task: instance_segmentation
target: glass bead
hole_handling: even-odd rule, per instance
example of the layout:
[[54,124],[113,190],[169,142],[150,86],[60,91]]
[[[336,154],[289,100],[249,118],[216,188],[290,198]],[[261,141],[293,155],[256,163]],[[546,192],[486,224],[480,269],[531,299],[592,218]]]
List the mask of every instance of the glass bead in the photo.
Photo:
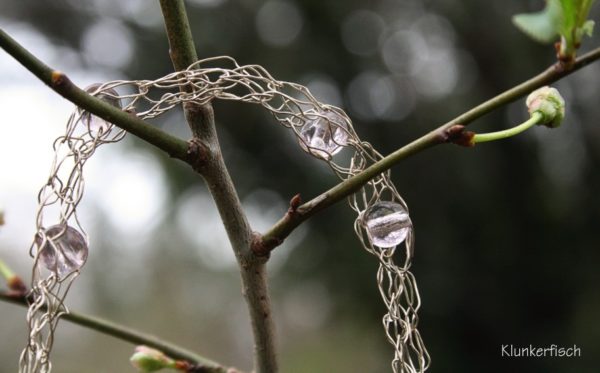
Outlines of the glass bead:
[[300,130],[300,144],[304,150],[320,158],[328,159],[340,151],[342,147],[347,145],[348,135],[348,128],[347,123],[344,117],[336,112],[332,111],[321,111],[317,113],[308,114],[305,123]]
[[[101,118],[94,115],[82,109],[81,114],[81,121],[89,130],[90,134],[94,135],[106,133],[110,127],[110,123]],[[102,91],[95,95],[95,97],[111,105],[120,109],[122,108],[121,100],[116,90],[109,88]],[[95,83],[85,88],[86,93],[94,94],[102,84],[100,83]]]
[[396,246],[405,241],[412,228],[412,223],[406,209],[398,203],[386,201],[382,201],[376,203],[366,210],[363,215],[362,223],[366,230],[371,243],[376,246],[383,248],[387,248]]
[[45,241],[38,235],[35,243],[39,246],[43,245],[39,253],[39,257],[46,268],[52,272],[57,273],[61,279],[74,271],[78,270],[85,264],[88,254],[88,246],[86,240],[80,232],[71,226],[61,224],[50,227],[45,231],[46,239]]

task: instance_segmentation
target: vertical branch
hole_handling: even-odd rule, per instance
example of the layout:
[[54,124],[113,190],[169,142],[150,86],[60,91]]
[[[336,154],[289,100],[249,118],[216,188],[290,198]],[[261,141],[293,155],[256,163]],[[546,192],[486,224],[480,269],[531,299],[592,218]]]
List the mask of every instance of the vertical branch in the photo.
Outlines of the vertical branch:
[[183,0],[160,0],[160,4],[165,24],[166,31],[170,47],[169,53],[174,67],[176,71],[184,70],[198,59],[185,7]]
[[267,284],[266,267],[267,257],[256,256],[251,249],[253,234],[223,159],[220,148],[214,124],[214,116],[211,106],[186,105],[186,117],[196,136],[192,146],[197,148],[198,157],[201,161],[197,164],[196,169],[204,178],[215,202],[238,262],[242,281],[242,292],[246,300],[249,309],[255,343],[254,350],[254,372],[259,373],[268,373],[277,372],[277,364],[274,339],[274,324],[272,316]]
[[[216,131],[213,110],[210,104],[205,105],[187,104],[184,108],[187,121],[193,133],[189,151],[196,160],[193,164],[194,169],[203,176],[214,200],[222,220],[239,265],[242,283],[242,292],[248,305],[254,338],[254,372],[259,373],[272,373],[278,371],[274,339],[274,324],[272,316],[268,291],[266,269],[267,258],[256,256],[251,249],[253,234],[226,166],[223,159]],[[170,54],[175,70],[183,70],[196,61],[197,57],[183,0],[160,0],[170,47]]]

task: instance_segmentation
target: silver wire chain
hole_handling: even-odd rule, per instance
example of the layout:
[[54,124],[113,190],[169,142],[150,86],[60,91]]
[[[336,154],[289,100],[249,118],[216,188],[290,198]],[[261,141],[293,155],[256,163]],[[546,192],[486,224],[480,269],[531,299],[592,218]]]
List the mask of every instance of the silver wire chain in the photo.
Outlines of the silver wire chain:
[[[78,268],[63,274],[56,266],[53,271],[44,266],[46,260],[57,262],[60,255],[64,256],[65,247],[60,242],[67,231],[67,227],[75,227],[87,244],[87,235],[81,225],[77,215],[77,208],[83,196],[84,188],[83,167],[99,146],[118,141],[124,137],[125,132],[108,123],[98,131],[84,125],[83,119],[87,118],[89,123],[90,114],[77,109],[69,118],[64,134],[58,137],[53,144],[54,158],[49,177],[38,193],[38,206],[36,214],[36,232],[29,251],[34,258],[31,282],[31,290],[27,298],[29,302],[27,321],[29,331],[28,342],[20,357],[19,373],[46,373],[51,371],[52,366],[50,356],[54,340],[54,334],[60,317],[69,311],[63,302],[74,280],[79,274]],[[52,256],[45,258],[41,255],[44,248],[53,252]],[[104,87],[100,88],[95,94],[100,93]],[[53,229],[48,226],[65,228]]]
[[[276,80],[260,65],[239,65],[232,57],[220,56],[198,61],[182,71],[172,73],[155,80],[119,80],[102,84],[97,91],[104,93],[118,89],[128,93],[110,95],[128,103],[125,109],[143,119],[155,118],[184,103],[206,104],[216,99],[236,101],[260,105],[271,113],[280,125],[291,130],[304,151],[326,162],[340,179],[346,179],[358,174],[383,157],[367,142],[361,141],[354,129],[351,120],[342,109],[319,102],[304,85]],[[398,247],[382,248],[372,245],[366,233],[362,219],[365,211],[379,201],[393,201],[408,209],[391,180],[391,173],[387,171],[374,178],[348,199],[349,205],[358,215],[354,225],[354,229],[364,249],[378,259],[379,265],[376,281],[387,311],[382,320],[387,338],[395,350],[392,366],[394,373],[411,373],[424,372],[429,366],[430,358],[417,329],[420,299],[416,281],[410,270],[414,247],[414,233],[411,226],[402,251]],[[100,144],[117,141],[125,134],[119,130],[114,137],[103,137],[113,131],[112,124],[107,134],[85,140],[74,135],[74,127],[79,121],[75,113],[69,121],[66,134],[54,144],[79,144],[71,148],[73,156],[78,160],[72,170],[75,175],[64,184],[56,175],[62,162],[55,162],[48,184],[40,192],[37,224],[38,232],[43,238],[42,210],[47,205],[59,203],[63,208],[59,217],[62,223],[72,218],[80,228],[75,212],[83,191],[82,165]],[[49,352],[58,314],[68,312],[63,302],[68,286],[60,292],[64,284],[51,274],[44,282],[38,282],[34,288],[35,302],[31,306],[28,316],[32,338],[23,355],[21,368],[40,359],[49,367],[47,356],[37,351]],[[344,131],[343,141],[333,139],[335,146],[344,149],[337,155],[310,145],[302,134],[302,128],[308,123],[319,119],[327,122],[330,131]],[[49,333],[46,344],[41,343],[40,323],[48,327]],[[21,373],[37,371],[21,369]],[[64,196],[64,189],[69,191],[69,196]],[[49,316],[41,317],[45,311]]]

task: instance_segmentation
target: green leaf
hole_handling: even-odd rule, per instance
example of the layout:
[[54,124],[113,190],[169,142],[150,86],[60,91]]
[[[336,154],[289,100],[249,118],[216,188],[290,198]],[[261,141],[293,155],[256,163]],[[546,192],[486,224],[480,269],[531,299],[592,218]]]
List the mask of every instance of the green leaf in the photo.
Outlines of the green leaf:
[[591,32],[589,28],[594,26],[588,26],[588,19],[589,12],[595,0],[560,0],[562,9],[562,16],[560,28],[560,33],[567,38],[567,34],[579,29],[587,29],[582,34],[588,35],[588,32]]
[[592,20],[587,20],[583,25],[581,28],[583,34],[589,37],[592,37],[595,24],[596,23]]
[[559,34],[559,29],[561,21],[561,5],[559,0],[548,0],[544,9],[540,12],[520,14],[513,16],[513,22],[516,27],[533,39],[542,43],[550,43],[556,40],[556,39]]
[[580,0],[560,0],[560,5],[562,9],[562,14],[560,22],[559,31],[560,35],[565,39],[568,45],[567,49],[575,44],[575,31],[578,25],[578,19],[580,15],[578,11],[580,9],[582,1]]
[[579,25],[583,25],[586,21],[590,10],[595,0],[582,0],[582,1],[579,8],[578,23]]
[[594,22],[587,19],[590,10],[595,0],[547,0],[545,8],[541,12],[532,13],[518,14],[513,17],[513,23],[522,31],[536,41],[544,43],[550,43],[560,38],[559,58],[563,61],[571,61],[575,58],[577,47],[578,49],[584,36],[591,36],[594,28]]

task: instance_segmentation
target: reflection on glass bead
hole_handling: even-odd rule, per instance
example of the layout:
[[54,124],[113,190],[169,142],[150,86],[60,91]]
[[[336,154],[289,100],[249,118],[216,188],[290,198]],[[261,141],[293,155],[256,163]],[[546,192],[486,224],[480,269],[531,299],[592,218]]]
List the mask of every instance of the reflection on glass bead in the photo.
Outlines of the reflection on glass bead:
[[406,209],[398,203],[386,201],[376,203],[364,212],[362,221],[367,231],[370,240],[373,245],[383,248],[393,247],[403,242],[412,228],[412,223]]
[[300,130],[301,139],[300,144],[304,150],[316,156],[327,159],[339,152],[343,146],[347,145],[348,135],[348,127],[345,118],[339,114],[333,111],[321,111],[316,114],[308,115],[305,123]]
[[63,278],[74,271],[79,269],[85,264],[88,254],[88,246],[85,239],[80,232],[71,226],[59,225],[54,225],[46,230],[46,239],[45,244],[39,234],[36,239],[36,244],[39,246],[44,244],[40,251],[39,255],[42,262],[47,269],[58,274],[59,278]]
[[[81,115],[81,123],[88,128],[90,133],[93,135],[104,133],[109,129],[110,125],[107,121],[84,110]],[[122,108],[121,101],[116,90],[109,88],[95,95],[95,97],[107,103],[120,109]],[[92,94],[97,91],[101,84],[99,83],[95,83],[85,88],[85,91]]]

